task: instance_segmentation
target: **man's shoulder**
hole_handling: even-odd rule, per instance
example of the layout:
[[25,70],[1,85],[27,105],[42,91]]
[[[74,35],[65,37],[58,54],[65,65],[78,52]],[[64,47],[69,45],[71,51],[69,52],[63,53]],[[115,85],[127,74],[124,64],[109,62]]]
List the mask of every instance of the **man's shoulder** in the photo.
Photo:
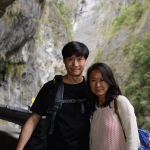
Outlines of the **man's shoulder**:
[[49,88],[54,86],[55,84],[59,83],[62,79],[62,75],[55,75],[53,79],[45,83],[44,86],[48,88],[49,86]]
[[54,82],[55,81],[51,80],[47,82],[43,85],[46,87],[52,86]]

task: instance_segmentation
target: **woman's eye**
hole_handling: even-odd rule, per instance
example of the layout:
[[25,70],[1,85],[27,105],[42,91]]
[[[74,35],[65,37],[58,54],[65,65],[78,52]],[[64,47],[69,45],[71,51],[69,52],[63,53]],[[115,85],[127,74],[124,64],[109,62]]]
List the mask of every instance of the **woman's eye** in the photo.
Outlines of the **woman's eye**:
[[104,81],[103,77],[102,79],[101,77],[100,81]]

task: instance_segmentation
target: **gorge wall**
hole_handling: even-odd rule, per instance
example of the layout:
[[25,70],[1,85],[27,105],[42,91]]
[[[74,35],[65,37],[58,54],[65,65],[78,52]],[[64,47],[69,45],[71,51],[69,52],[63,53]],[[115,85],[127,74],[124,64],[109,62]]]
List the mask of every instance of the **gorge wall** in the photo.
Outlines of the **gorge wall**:
[[[123,92],[125,88],[129,84],[129,74],[134,70],[133,55],[125,49],[128,49],[133,36],[141,38],[146,33],[150,33],[150,1],[148,0],[83,0],[17,0],[9,4],[3,12],[0,19],[0,98],[1,96],[0,103],[2,104],[11,105],[19,107],[26,107],[31,103],[31,99],[35,97],[44,83],[52,79],[55,74],[65,74],[64,66],[62,61],[61,50],[64,45],[69,41],[74,40],[85,43],[90,48],[90,55],[87,67],[94,62],[101,61],[106,63],[111,66],[115,74],[117,80]],[[124,17],[124,13],[129,12],[129,19]],[[140,10],[132,14],[132,10],[138,10],[135,8],[142,8]],[[147,120],[150,121],[149,116],[145,113]],[[114,20],[119,15],[118,20],[114,21]],[[123,15],[124,19],[120,19]]]
[[2,18],[0,18],[0,57],[0,75],[1,79],[0,83],[1,87],[0,88],[1,104],[14,105],[12,106],[22,107],[26,106],[31,103],[31,99],[36,96],[37,93],[43,84],[54,77],[55,71],[59,74],[64,72],[62,61],[61,52],[60,54],[61,49],[68,41],[68,37],[66,27],[64,22],[55,6],[55,3],[52,1],[41,1],[41,3],[34,0],[28,0],[26,1],[22,0],[18,0],[11,5],[7,7],[6,11]]

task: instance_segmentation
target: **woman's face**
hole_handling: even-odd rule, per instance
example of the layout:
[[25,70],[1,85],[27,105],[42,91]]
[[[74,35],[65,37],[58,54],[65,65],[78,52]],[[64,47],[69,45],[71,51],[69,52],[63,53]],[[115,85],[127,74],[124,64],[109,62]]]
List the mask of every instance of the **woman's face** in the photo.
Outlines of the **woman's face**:
[[103,98],[106,94],[107,90],[108,92],[109,85],[104,81],[100,70],[98,69],[93,70],[90,74],[89,79],[91,91],[97,96],[100,98]]

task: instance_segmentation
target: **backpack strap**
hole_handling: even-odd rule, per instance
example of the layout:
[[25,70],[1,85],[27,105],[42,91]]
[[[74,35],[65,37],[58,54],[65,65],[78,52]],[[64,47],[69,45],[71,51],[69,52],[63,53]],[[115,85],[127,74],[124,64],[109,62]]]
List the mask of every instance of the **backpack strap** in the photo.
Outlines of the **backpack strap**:
[[122,127],[123,133],[124,133],[125,141],[127,140],[123,126],[123,124],[121,118],[119,114],[117,102],[117,98],[114,99],[114,104],[115,112],[117,115],[119,120]]
[[53,134],[52,133],[54,129],[54,123],[56,116],[57,112],[61,107],[62,105],[63,104],[58,101],[61,99],[63,99],[64,87],[64,83],[63,85],[62,79],[59,85],[59,88],[58,88],[55,100],[55,104],[54,104],[52,116],[51,121],[49,134]]
[[52,116],[52,110],[54,105],[56,94],[57,88],[58,90],[60,80],[62,80],[62,76],[60,75],[56,75],[54,78],[52,84],[53,82],[53,87],[50,92],[49,100],[49,104],[48,108],[46,112],[46,118],[44,120],[43,126],[40,137],[41,137],[41,140],[45,139],[47,137],[47,133],[50,123]]

